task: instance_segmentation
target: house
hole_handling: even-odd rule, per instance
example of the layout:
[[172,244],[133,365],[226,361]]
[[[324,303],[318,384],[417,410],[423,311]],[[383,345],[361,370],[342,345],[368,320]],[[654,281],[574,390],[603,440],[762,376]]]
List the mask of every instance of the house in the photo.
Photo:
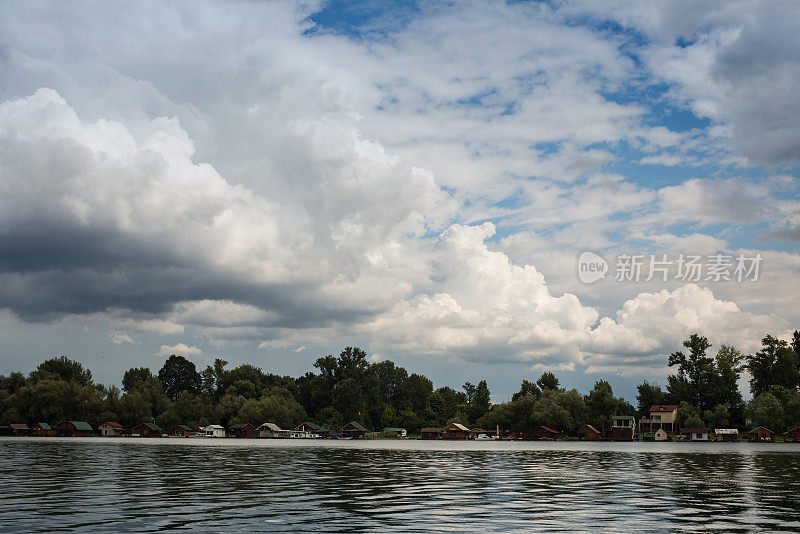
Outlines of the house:
[[442,433],[442,428],[422,428],[420,434],[420,439],[424,439],[428,440],[433,439],[441,439]]
[[791,429],[784,433],[784,440],[787,442],[800,442],[800,428],[796,427]]
[[255,437],[255,428],[253,424],[249,423],[239,425],[235,425],[230,428],[230,434],[232,437],[241,438],[251,439]]
[[326,438],[330,436],[330,431],[320,426],[310,422],[306,422],[295,428],[296,431],[310,433],[312,437],[316,436]]
[[366,434],[366,428],[357,422],[352,421],[340,429],[341,434],[343,438],[358,439],[364,438]]
[[578,429],[577,434],[579,440],[592,441],[601,440],[601,433],[592,425],[587,424]]
[[559,439],[563,437],[561,433],[549,427],[541,425],[541,426],[536,427],[531,431],[531,435],[533,439],[542,440],[552,440]]
[[634,433],[635,419],[633,416],[616,415],[612,416],[611,439],[617,441],[632,441],[634,438]]
[[110,422],[105,422],[99,425],[98,429],[100,432],[101,436],[119,436],[126,430],[121,424],[117,422]]
[[407,432],[405,428],[395,427],[387,427],[383,428],[382,432],[387,433],[395,433],[398,437],[402,438],[406,438],[407,436]]
[[458,423],[452,423],[444,428],[441,435],[441,439],[450,440],[464,440],[469,437],[470,431],[467,427]]
[[773,441],[772,434],[770,430],[762,426],[760,426],[750,431],[748,435],[748,440],[751,442],[769,442]]
[[154,423],[149,423],[145,422],[135,426],[131,430],[131,435],[135,437],[147,437],[151,438],[156,437],[161,437],[165,433],[159,426]]
[[90,437],[93,431],[92,427],[88,423],[81,421],[66,421],[57,425],[57,431],[59,436],[76,437]]
[[15,436],[31,436],[31,429],[24,423],[11,423],[10,426],[11,434]]
[[654,441],[667,441],[668,439],[668,435],[666,431],[662,428],[659,428],[653,435]]
[[738,436],[738,429],[715,429],[714,432],[717,440],[727,442],[732,442],[737,440]]
[[684,436],[685,441],[708,441],[709,428],[681,428],[679,433]]
[[174,427],[170,430],[170,435],[177,437],[188,437],[194,434],[194,430],[188,425],[179,424]]
[[670,433],[675,433],[678,429],[678,414],[677,405],[654,405],[650,407],[648,417],[642,417],[639,422],[639,432],[652,432],[660,428]]
[[205,427],[201,427],[200,429],[205,437],[226,437],[226,433],[224,428],[220,425],[209,425]]
[[[268,422],[261,425],[257,429],[259,437],[266,438],[288,438],[292,437],[292,431],[282,429],[275,423]],[[311,434],[303,431],[297,431],[298,433],[307,434],[307,436],[298,436],[301,437],[311,437]]]
[[35,436],[48,437],[52,437],[57,435],[57,430],[53,428],[47,423],[40,422],[33,426],[33,432]]

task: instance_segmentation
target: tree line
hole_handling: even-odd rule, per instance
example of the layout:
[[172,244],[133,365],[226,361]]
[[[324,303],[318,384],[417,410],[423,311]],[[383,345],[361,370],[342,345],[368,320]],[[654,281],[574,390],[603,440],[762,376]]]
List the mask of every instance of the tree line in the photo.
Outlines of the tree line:
[[[666,361],[676,371],[667,378],[666,387],[646,381],[637,387],[636,406],[615,395],[609,381],[599,380],[587,394],[561,387],[557,376],[546,371],[535,381],[524,380],[509,402],[492,405],[487,381],[467,382],[458,390],[445,386],[435,389],[431,380],[388,361],[371,363],[363,349],[347,346],[338,356],[328,355],[315,360],[314,370],[296,378],[271,374],[249,363],[228,369],[228,362],[219,358],[200,372],[192,362],[180,355],[171,355],[157,373],[146,367],[131,368],[123,373],[121,387],[94,383],[90,370],[65,356],[45,360],[26,376],[18,371],[0,378],[0,422],[57,423],[66,420],[84,420],[95,426],[105,421],[118,421],[129,428],[141,422],[154,422],[166,430],[180,424],[199,426],[215,423],[228,427],[236,424],[273,422],[288,429],[308,420],[333,430],[356,420],[372,430],[395,425],[417,433],[422,427],[441,427],[454,422],[487,429],[526,430],[541,424],[572,435],[583,424],[591,424],[602,431],[610,428],[612,415],[646,416],[653,404],[677,404],[682,427],[744,427],[749,423],[780,431],[800,423],[800,332],[795,332],[791,343],[766,335],[758,352],[746,356],[733,346],[723,345],[711,357],[709,339],[694,333],[683,344],[684,348],[669,355]],[[745,403],[738,387],[744,370],[749,371],[752,401]]]

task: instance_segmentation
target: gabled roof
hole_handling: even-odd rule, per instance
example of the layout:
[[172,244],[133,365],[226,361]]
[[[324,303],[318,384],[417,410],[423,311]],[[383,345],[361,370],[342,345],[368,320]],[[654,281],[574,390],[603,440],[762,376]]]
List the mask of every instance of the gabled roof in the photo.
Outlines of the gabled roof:
[[11,422],[10,427],[15,430],[30,430],[26,423],[12,423]]
[[283,428],[282,430],[278,425],[274,423],[269,422],[262,424],[259,428],[259,430],[263,429],[267,429],[274,432],[283,432]]
[[186,431],[192,431],[192,429],[190,426],[183,424],[179,424],[172,428],[173,431],[177,429],[178,429]]
[[135,429],[142,426],[146,426],[154,432],[163,433],[163,431],[159,426],[154,423],[146,422],[142,423],[133,428]]
[[686,433],[707,433],[711,430],[708,428],[680,428],[679,433],[683,434]]
[[736,429],[714,429],[714,433],[716,434],[723,435],[738,435],[738,430]]
[[458,423],[451,423],[451,424],[444,428],[445,431],[450,430],[454,430],[469,431],[469,429],[463,425],[462,425]]
[[670,405],[654,405],[650,407],[649,411],[650,413],[657,412],[672,412],[677,409],[677,405],[672,404]]
[[751,430],[750,433],[753,433],[760,430],[763,430],[767,432],[772,433],[772,431],[763,426],[759,426]]
[[593,425],[587,424],[580,428],[579,431],[585,428],[587,428],[594,432],[595,433],[599,434],[600,433]]
[[82,421],[68,421],[66,422],[72,424],[75,428],[76,430],[87,431],[91,431],[93,430],[91,426],[87,423]]
[[230,426],[231,430],[238,430],[243,429],[248,426],[255,428],[251,423],[243,423],[245,424],[241,424]]
[[396,427],[386,427],[381,430],[384,432],[401,432],[405,430],[404,428]]
[[793,428],[785,432],[784,431],[784,435],[789,434],[800,433],[800,428],[796,427]]
[[346,425],[342,428],[343,431],[347,430],[351,430],[366,431],[366,428],[361,425],[358,422],[352,421]]
[[559,432],[553,429],[543,425],[541,425],[537,428],[541,429],[545,430],[545,431],[550,433],[559,434]]
[[53,428],[47,423],[43,423],[41,422],[36,425],[37,427],[38,425],[41,429],[46,430],[50,430]]
[[120,423],[116,422],[109,421],[104,423],[103,424],[111,426],[116,429],[123,430],[124,430],[124,428]]

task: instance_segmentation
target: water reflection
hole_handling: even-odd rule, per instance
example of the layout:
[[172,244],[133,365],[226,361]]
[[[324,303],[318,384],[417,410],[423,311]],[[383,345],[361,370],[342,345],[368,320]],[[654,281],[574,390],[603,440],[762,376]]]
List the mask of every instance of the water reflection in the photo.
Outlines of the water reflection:
[[466,444],[405,442],[300,444],[272,441],[189,443],[185,440],[92,440],[0,439],[0,466],[5,477],[0,490],[0,523],[5,531],[86,530],[114,530],[141,531],[185,529],[223,531],[239,528],[255,531],[502,531],[522,528],[541,530],[800,530],[800,446],[653,444],[492,444],[482,447]]

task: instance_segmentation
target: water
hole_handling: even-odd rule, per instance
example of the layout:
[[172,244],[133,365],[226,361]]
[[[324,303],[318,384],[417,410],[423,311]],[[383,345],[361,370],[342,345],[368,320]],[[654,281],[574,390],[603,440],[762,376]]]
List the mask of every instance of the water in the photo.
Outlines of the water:
[[800,444],[581,443],[272,440],[0,438],[0,529],[4,531],[145,531],[186,529],[202,531],[314,531],[337,532],[565,530],[597,531],[800,530]]

